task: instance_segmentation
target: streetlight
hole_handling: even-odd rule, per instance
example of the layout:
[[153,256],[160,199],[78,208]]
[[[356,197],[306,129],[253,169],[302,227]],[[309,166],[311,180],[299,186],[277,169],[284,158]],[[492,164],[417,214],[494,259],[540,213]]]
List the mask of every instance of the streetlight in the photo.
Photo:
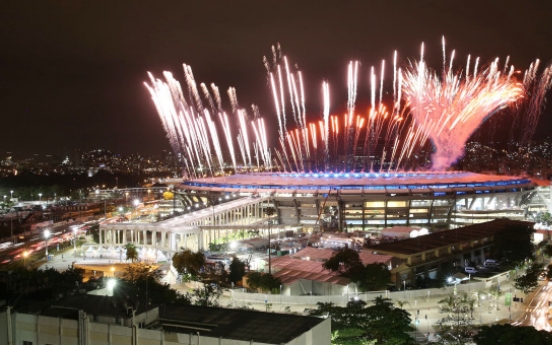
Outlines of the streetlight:
[[457,293],[457,288],[458,280],[456,279],[451,278],[453,277],[448,277],[447,280],[448,283],[451,284],[453,283],[454,285],[454,294],[456,297]]
[[10,202],[13,196],[13,192],[15,191],[11,190],[10,191]]
[[51,234],[50,230],[46,229],[44,232],[44,236],[46,241],[46,249],[45,254],[46,252],[46,258],[48,262],[48,240]]
[[137,199],[134,199],[133,201],[134,209],[134,213],[138,212],[136,210],[138,206],[140,203],[141,202]]
[[23,253],[23,259],[24,265],[26,268],[26,259],[29,255],[30,254],[29,251],[25,250]]
[[74,237],[73,235],[74,249],[74,255],[76,258],[76,247],[77,233],[78,229],[77,226],[75,226],[73,227],[73,231]]
[[38,193],[39,199],[40,202],[41,200],[42,193]]
[[[113,279],[109,279],[107,282],[108,296],[113,296],[113,291],[116,285],[116,280],[112,278]],[[110,293],[112,294],[109,294]]]
[[271,274],[271,230],[270,226],[272,222],[271,220],[268,220],[268,268],[269,272],[267,273]]

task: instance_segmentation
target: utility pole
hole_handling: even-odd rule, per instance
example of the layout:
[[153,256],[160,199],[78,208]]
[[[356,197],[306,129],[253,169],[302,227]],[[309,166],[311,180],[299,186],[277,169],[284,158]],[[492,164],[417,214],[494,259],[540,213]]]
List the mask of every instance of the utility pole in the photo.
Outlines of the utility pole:
[[271,274],[271,231],[270,224],[271,226],[271,221],[269,218],[268,223],[268,270],[269,272],[267,273]]

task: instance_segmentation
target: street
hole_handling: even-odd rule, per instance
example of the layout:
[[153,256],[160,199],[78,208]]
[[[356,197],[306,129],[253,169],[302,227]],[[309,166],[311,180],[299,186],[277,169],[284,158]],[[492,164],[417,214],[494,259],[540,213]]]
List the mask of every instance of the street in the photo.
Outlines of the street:
[[520,318],[513,322],[512,325],[521,326],[532,326],[538,330],[544,330],[550,332],[552,328],[550,323],[549,314],[550,307],[549,304],[552,299],[552,285],[548,282],[547,284],[539,286]]

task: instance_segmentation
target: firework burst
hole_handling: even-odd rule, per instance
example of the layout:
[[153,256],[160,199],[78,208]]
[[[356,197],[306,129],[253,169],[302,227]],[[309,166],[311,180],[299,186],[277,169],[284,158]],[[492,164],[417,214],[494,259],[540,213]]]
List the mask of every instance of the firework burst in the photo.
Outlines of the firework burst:
[[[228,167],[237,173],[249,171],[377,171],[387,172],[420,168],[427,169],[427,139],[433,144],[432,170],[447,170],[463,153],[464,144],[483,121],[500,110],[513,105],[526,110],[526,120],[522,120],[526,137],[532,135],[544,103],[546,93],[552,84],[552,69],[548,66],[540,75],[538,59],[523,75],[515,72],[508,59],[500,69],[498,58],[486,68],[480,68],[478,59],[467,58],[465,70],[453,71],[455,51],[451,53],[448,62],[443,38],[443,66],[440,74],[430,69],[424,59],[423,44],[420,59],[403,68],[397,66],[398,54],[393,55],[391,87],[385,84],[386,62],[370,67],[367,76],[363,76],[359,62],[353,60],[347,68],[347,103],[342,115],[336,115],[332,107],[329,82],[324,81],[321,86],[323,103],[315,112],[320,114],[318,120],[308,122],[303,74],[282,55],[278,46],[273,48],[273,60],[264,59],[274,107],[273,116],[277,125],[275,138],[268,138],[266,120],[255,105],[250,112],[239,106],[236,89],[228,89],[231,110],[225,111],[217,85],[196,84],[191,68],[184,64],[185,90],[170,72],[164,72],[162,80],[149,73],[150,81],[145,83],[151,95],[172,148],[182,160],[185,177],[196,178],[221,174]],[[357,105],[359,80],[368,80],[368,108],[362,109]],[[270,148],[271,140],[278,142],[277,148]],[[383,97],[392,88],[391,96]]]

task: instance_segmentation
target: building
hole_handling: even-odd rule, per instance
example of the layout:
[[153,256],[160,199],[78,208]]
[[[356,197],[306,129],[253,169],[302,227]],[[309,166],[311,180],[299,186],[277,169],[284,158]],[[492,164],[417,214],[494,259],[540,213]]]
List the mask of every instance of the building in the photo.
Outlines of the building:
[[[273,275],[282,281],[282,294],[290,296],[311,295],[343,295],[350,293],[357,292],[357,286],[348,278],[342,277],[337,274],[327,270],[322,267],[324,261],[330,258],[335,254],[335,250],[327,249],[319,249],[311,247],[307,247],[296,253],[272,259],[271,268]],[[364,265],[376,263],[382,263],[392,268],[392,257],[388,255],[376,255],[364,250],[359,253],[360,259]]]
[[107,296],[78,296],[70,300],[38,312],[19,312],[9,308],[0,312],[0,344],[27,345],[173,345],[182,344],[221,345],[329,345],[331,341],[331,319],[284,314],[258,312],[253,310],[216,308],[174,305],[144,308],[134,311],[131,306],[117,305]]
[[301,225],[308,229],[331,228],[346,231],[380,229],[396,225],[435,228],[459,227],[476,222],[484,222],[500,217],[525,219],[527,210],[523,207],[534,194],[535,184],[529,179],[518,177],[479,174],[464,172],[420,172],[414,173],[255,173],[185,181],[178,187],[184,202],[191,204],[199,199],[210,200],[229,194],[244,196],[259,196],[271,199],[267,206],[276,210],[276,224]]
[[394,265],[392,269],[392,279],[397,286],[414,284],[417,277],[434,278],[441,269],[442,265],[446,263],[463,265],[468,261],[483,263],[489,256],[495,240],[495,236],[513,226],[533,227],[534,223],[503,218],[488,222],[476,224],[456,229],[432,233],[424,236],[376,245],[369,248],[373,253],[389,255],[402,262]]

